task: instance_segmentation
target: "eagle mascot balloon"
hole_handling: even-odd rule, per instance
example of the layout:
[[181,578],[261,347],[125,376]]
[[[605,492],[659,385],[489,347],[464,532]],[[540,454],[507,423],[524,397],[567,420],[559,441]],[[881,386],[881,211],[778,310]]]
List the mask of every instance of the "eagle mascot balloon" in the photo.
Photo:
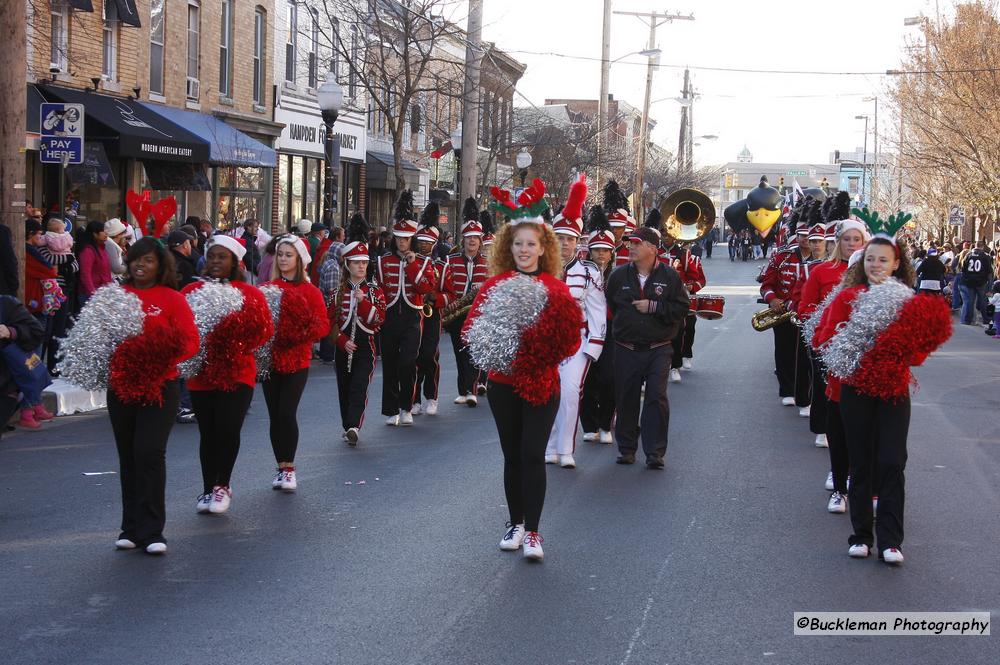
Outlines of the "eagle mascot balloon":
[[749,226],[753,227],[761,238],[765,238],[781,217],[783,198],[780,192],[769,185],[766,176],[762,176],[759,185],[751,189],[745,199],[732,204],[725,209],[724,214],[727,223],[734,232],[741,231]]

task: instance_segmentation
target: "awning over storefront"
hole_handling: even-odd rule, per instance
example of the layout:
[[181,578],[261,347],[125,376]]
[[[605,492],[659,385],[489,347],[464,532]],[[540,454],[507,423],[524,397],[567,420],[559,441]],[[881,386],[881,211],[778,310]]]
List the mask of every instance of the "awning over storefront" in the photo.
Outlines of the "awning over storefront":
[[209,162],[215,165],[272,167],[276,166],[276,154],[274,150],[211,115],[184,110],[156,104],[142,103],[141,105],[169,121],[182,126],[196,135],[209,144]]
[[[396,190],[394,167],[394,158],[391,154],[368,151],[367,156],[366,181],[369,189],[379,189]],[[402,159],[402,166],[407,188],[415,190],[419,189],[419,181],[420,171],[418,167],[408,160]]]
[[114,147],[114,151],[118,156],[145,159],[184,162],[204,163],[208,161],[210,152],[208,142],[136,101],[49,85],[39,86],[42,95],[52,102],[79,103],[85,106],[85,130],[87,140],[99,140]]

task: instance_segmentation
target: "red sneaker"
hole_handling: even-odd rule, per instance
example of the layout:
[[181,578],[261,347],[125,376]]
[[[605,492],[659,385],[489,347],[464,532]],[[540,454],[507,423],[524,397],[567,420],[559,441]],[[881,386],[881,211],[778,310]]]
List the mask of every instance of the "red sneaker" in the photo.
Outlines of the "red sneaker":
[[39,430],[42,426],[36,419],[32,408],[21,409],[21,417],[17,424],[20,428],[31,430]]
[[42,404],[38,404],[33,407],[33,413],[36,421],[52,421],[56,416],[52,413],[47,411]]

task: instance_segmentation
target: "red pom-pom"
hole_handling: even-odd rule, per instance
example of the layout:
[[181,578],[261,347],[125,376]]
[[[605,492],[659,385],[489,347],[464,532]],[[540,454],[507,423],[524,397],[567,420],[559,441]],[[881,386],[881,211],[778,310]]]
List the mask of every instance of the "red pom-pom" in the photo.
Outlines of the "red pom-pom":
[[316,327],[313,321],[313,312],[309,301],[301,289],[283,288],[279,319],[272,347],[274,370],[280,373],[291,373],[298,370],[296,354],[289,352],[300,345],[314,341],[316,337],[314,332]]
[[168,376],[175,371],[178,358],[183,350],[184,340],[159,317],[146,317],[143,333],[127,339],[117,347],[111,359],[108,386],[122,402],[163,406],[162,390]]
[[198,375],[211,382],[214,388],[225,391],[234,390],[238,385],[241,372],[246,363],[253,363],[253,351],[265,343],[273,334],[273,322],[263,294],[254,287],[238,282],[232,282],[233,286],[240,289],[244,296],[244,303],[240,310],[223,318],[203,341],[205,348],[205,362]]
[[567,286],[553,278],[547,281],[548,301],[537,322],[522,334],[520,346],[512,366],[512,375],[517,377],[515,391],[529,403],[539,405],[546,403],[559,388],[558,366],[561,361],[577,352],[581,342],[582,314],[579,306],[569,293]]

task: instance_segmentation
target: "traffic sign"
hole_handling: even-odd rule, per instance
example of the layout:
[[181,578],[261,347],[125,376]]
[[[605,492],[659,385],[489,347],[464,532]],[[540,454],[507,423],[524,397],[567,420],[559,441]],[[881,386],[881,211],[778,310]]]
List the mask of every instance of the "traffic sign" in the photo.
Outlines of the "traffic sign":
[[964,226],[965,222],[965,213],[964,208],[956,204],[950,206],[949,221],[949,225],[954,226]]
[[42,103],[40,110],[40,159],[42,163],[80,164],[83,160],[84,125],[84,104]]

